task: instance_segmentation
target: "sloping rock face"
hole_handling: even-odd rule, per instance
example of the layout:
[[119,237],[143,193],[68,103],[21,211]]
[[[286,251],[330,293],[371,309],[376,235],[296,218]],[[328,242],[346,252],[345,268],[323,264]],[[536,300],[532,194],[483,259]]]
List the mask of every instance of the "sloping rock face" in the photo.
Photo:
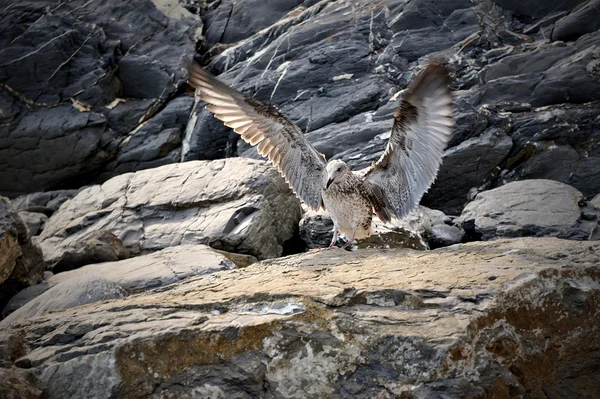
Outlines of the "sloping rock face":
[[[341,158],[355,168],[367,167],[384,149],[400,92],[428,57],[442,55],[455,70],[456,128],[437,180],[422,204],[457,217],[478,192],[521,179],[552,179],[572,185],[588,197],[600,193],[600,135],[600,63],[597,0],[522,2],[506,0],[394,0],[382,2],[378,0],[192,1],[137,0],[89,2],[78,0],[50,7],[47,2],[0,2],[3,62],[0,66],[0,119],[0,193],[13,197],[21,193],[101,183],[116,175],[185,160],[209,160],[241,155],[255,158],[259,156],[190,97],[183,95],[182,56],[197,49],[209,69],[244,93],[274,105],[305,130],[310,141],[328,157]],[[35,70],[35,79],[27,78]]]
[[0,196],[0,308],[4,306],[11,297],[24,288],[38,283],[42,278],[45,264],[43,260],[42,253],[39,246],[31,242],[29,231],[8,199]]
[[[184,130],[187,118],[185,105],[176,103],[183,101],[190,108],[192,99],[174,100],[165,107],[165,103],[175,97],[183,78],[179,67],[184,53],[193,51],[203,25],[198,17],[191,16],[183,20],[165,17],[150,0],[49,2],[41,1],[14,2],[0,1],[2,36],[0,43],[2,62],[0,66],[0,138],[0,193],[11,196],[66,186],[73,189],[94,180],[96,173],[106,171],[107,177],[128,169],[130,149],[125,145],[129,140],[138,141],[141,135],[156,135],[153,143],[137,149],[137,168],[157,166],[158,162],[171,163],[177,155],[168,156],[173,148],[173,129]],[[153,115],[160,123],[148,121]]]
[[281,256],[285,242],[294,236],[301,216],[300,203],[278,172],[262,161],[235,158],[206,162],[197,161],[171,165],[118,176],[100,185],[84,189],[74,198],[62,206],[49,221],[39,239],[47,263],[52,264],[60,260],[75,247],[99,230],[111,231],[133,255],[184,244],[206,244],[225,251],[250,254],[260,259]]
[[599,380],[590,371],[600,362],[598,313],[600,304],[600,245],[552,238],[529,238],[465,244],[428,252],[400,250],[333,251],[289,257],[191,279],[166,289],[3,324],[0,342],[3,366],[24,372],[48,398],[137,398],[141,397],[288,398],[320,397],[396,398],[594,397],[600,390]]

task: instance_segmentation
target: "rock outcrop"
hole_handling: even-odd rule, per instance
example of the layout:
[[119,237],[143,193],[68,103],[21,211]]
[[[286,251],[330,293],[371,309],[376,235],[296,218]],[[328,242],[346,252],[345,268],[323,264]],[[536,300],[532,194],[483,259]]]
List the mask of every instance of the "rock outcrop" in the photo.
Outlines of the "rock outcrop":
[[[199,161],[168,165],[135,173],[123,174],[100,185],[87,188],[61,207],[50,219],[39,239],[47,264],[59,262],[97,231],[105,230],[115,235],[132,255],[179,245],[201,243],[225,251],[250,254],[260,259],[277,257],[282,254],[284,244],[295,235],[301,215],[300,203],[278,172],[262,161],[235,158],[208,162]],[[88,260],[93,258],[88,250]],[[97,261],[115,260],[103,258]],[[84,248],[95,249],[91,245]]]
[[157,135],[153,142],[137,148],[137,167],[153,167],[163,159],[163,163],[174,161],[178,156],[169,153],[173,146],[173,129],[184,130],[188,119],[176,105],[178,88],[184,82],[180,66],[185,52],[192,52],[201,36],[202,23],[198,16],[190,15],[184,19],[168,18],[149,0],[132,0],[99,3],[76,0],[62,3],[1,1],[0,16],[2,60],[0,67],[0,106],[4,111],[0,116],[0,193],[13,197],[21,194],[58,188],[77,188],[94,181],[102,171],[106,178],[127,169],[132,152],[126,144],[131,140],[138,142],[140,135]]
[[548,238],[529,238],[465,244],[428,252],[405,250],[330,251],[267,261],[241,269],[217,272],[156,291],[2,324],[0,346],[4,366],[26,372],[47,398],[213,397],[218,398],[283,397],[425,398],[442,397],[593,397],[600,389],[598,379],[588,372],[600,361],[598,346],[600,331],[596,318],[600,295],[600,244]]
[[11,297],[24,288],[37,283],[42,279],[45,264],[39,246],[31,242],[29,231],[8,199],[0,196],[0,307],[4,307],[7,302]]

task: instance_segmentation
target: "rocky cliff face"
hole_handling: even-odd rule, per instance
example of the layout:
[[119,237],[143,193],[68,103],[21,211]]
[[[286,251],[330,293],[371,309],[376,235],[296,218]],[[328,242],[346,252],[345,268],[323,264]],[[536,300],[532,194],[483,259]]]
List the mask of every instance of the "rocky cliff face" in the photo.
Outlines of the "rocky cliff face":
[[[527,398],[598,397],[599,332],[600,146],[600,2],[596,0],[540,1],[480,0],[132,0],[0,1],[0,303],[0,398],[196,398]],[[457,125],[437,179],[416,211],[403,221],[378,226],[376,236],[358,243],[358,251],[334,251],[275,258],[325,246],[331,239],[329,215],[305,213],[281,177],[187,93],[181,60],[197,51],[208,69],[245,94],[276,106],[302,129],[319,151],[359,169],[377,159],[387,142],[393,112],[404,89],[428,56],[443,56],[452,68]]]

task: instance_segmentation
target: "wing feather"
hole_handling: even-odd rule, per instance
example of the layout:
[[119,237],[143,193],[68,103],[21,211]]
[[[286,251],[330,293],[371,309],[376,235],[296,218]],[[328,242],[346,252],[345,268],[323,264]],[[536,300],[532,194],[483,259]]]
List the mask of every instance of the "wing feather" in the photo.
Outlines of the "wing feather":
[[449,87],[450,79],[446,70],[439,62],[432,62],[419,73],[409,88],[405,96],[394,113],[394,124],[386,149],[378,161],[368,168],[364,176],[363,184],[372,197],[371,202],[379,204],[379,209],[374,205],[375,210],[382,219],[390,218],[390,213],[400,218],[407,216],[418,204],[424,194],[434,181],[442,161],[442,155],[451,136],[454,124],[452,100]]
[[227,126],[230,127],[251,145],[258,145],[257,150],[261,155],[265,155],[284,177],[292,189],[307,205],[316,210],[322,207],[321,192],[324,185],[326,165],[325,159],[306,139],[300,129],[273,107],[269,107],[256,100],[246,97],[220,81],[199,66],[196,61],[191,61],[188,65],[188,83],[200,93],[199,97],[209,105],[205,107]]

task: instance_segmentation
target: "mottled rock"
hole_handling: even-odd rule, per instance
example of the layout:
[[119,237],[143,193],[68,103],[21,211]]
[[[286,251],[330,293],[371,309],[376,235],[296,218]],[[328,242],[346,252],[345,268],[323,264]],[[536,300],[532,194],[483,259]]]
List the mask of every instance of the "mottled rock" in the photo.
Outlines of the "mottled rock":
[[22,370],[14,369],[0,368],[0,397],[7,399],[42,399],[43,390],[36,388],[32,382],[25,376]]
[[0,331],[0,353],[12,354],[6,359],[27,369],[47,398],[135,397],[166,397],[191,398],[199,396],[237,398],[262,397],[302,398],[309,394],[318,398],[351,397],[355,398],[394,397],[540,397],[550,392],[557,397],[593,398],[600,388],[598,380],[588,372],[600,359],[596,343],[600,336],[595,315],[598,310],[600,244],[548,238],[527,238],[464,244],[432,251],[393,250],[329,251],[274,260],[192,279],[157,291],[51,313],[7,326]]
[[40,247],[32,242],[27,227],[20,218],[8,199],[0,196],[0,307],[4,307],[8,300],[20,290],[26,287],[37,283],[42,279],[44,264]]
[[132,254],[158,250],[176,245],[200,243],[230,252],[250,254],[260,259],[271,258],[281,255],[284,243],[294,236],[301,214],[300,203],[277,171],[263,162],[236,158],[207,162],[198,161],[167,165],[153,169],[118,176],[99,186],[93,186],[83,190],[51,217],[39,239],[47,263],[55,263],[74,245],[85,240],[96,231],[105,230],[115,234]]
[[576,189],[560,182],[539,179],[512,182],[495,189],[479,193],[474,200],[466,206],[458,221],[465,230],[479,234],[485,241],[499,237],[542,236],[549,236],[582,240],[588,239],[596,225],[595,221],[582,220],[582,210],[579,205],[584,196]]
[[54,273],[58,273],[78,268],[90,264],[121,260],[129,257],[129,251],[124,247],[122,242],[119,238],[109,231],[105,230],[100,230],[93,232],[83,240],[74,242],[73,244],[65,248],[59,259],[55,262],[49,265],[49,269]]

